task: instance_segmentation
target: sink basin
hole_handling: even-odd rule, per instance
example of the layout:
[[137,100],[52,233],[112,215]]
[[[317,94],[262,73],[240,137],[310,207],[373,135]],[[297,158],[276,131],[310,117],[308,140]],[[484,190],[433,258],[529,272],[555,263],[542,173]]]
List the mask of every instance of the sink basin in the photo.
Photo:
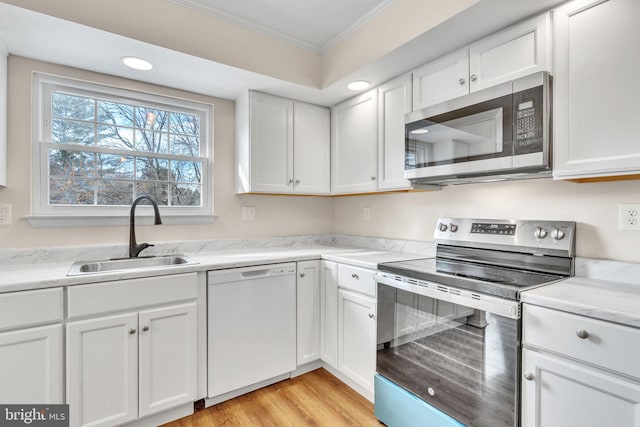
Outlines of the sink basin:
[[157,268],[184,265],[198,264],[198,262],[183,255],[167,255],[169,256],[146,257],[119,259],[100,261],[80,261],[73,264],[66,276],[72,276],[131,270]]

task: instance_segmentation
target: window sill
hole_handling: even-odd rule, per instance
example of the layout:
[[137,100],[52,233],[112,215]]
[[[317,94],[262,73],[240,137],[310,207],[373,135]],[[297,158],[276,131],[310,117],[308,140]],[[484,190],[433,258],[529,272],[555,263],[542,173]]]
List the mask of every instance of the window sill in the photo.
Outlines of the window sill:
[[[106,216],[73,216],[51,215],[32,215],[23,217],[34,228],[86,227],[119,226],[125,225],[129,225],[129,215],[124,215],[116,216],[112,215]],[[171,225],[178,224],[186,225],[195,224],[209,224],[214,222],[217,217],[217,214],[209,215],[167,215],[162,215],[162,220],[163,224]],[[153,216],[145,216],[136,216],[136,225],[153,225]]]

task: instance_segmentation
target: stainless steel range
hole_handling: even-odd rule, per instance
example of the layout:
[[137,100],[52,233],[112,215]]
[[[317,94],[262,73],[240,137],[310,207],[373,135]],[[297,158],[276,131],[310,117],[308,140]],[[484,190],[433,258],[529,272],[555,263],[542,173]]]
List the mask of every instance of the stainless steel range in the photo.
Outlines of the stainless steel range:
[[375,412],[378,419],[390,427],[413,426],[443,427],[447,426],[510,427],[519,426],[519,399],[521,344],[520,292],[545,285],[574,275],[575,223],[562,221],[526,221],[441,218],[437,223],[434,239],[437,243],[436,257],[379,264],[376,276],[378,287],[378,320],[375,392]]

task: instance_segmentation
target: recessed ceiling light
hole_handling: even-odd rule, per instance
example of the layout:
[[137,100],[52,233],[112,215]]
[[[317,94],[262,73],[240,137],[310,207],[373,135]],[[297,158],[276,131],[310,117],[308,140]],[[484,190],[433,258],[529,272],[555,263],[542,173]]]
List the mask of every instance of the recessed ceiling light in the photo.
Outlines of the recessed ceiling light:
[[429,132],[429,130],[424,128],[421,128],[413,130],[409,133],[416,134],[425,134]]
[[367,81],[361,80],[357,80],[359,81],[354,81],[350,83],[347,85],[348,89],[355,91],[363,90],[369,88],[371,84]]
[[127,66],[133,69],[138,70],[147,71],[152,69],[153,65],[148,61],[141,58],[129,56],[121,57],[121,61]]

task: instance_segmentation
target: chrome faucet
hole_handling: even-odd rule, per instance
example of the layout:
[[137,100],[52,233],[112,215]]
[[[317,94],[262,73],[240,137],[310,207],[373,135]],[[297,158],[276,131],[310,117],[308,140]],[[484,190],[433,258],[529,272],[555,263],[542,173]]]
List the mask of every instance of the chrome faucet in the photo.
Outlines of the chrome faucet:
[[129,250],[129,257],[132,258],[137,257],[141,251],[149,247],[154,245],[146,243],[136,243],[135,230],[135,209],[137,205],[142,199],[146,199],[151,202],[154,210],[155,217],[154,224],[157,225],[162,224],[158,207],[157,203],[150,197],[145,195],[142,195],[135,199],[132,204],[130,210],[130,227]]

